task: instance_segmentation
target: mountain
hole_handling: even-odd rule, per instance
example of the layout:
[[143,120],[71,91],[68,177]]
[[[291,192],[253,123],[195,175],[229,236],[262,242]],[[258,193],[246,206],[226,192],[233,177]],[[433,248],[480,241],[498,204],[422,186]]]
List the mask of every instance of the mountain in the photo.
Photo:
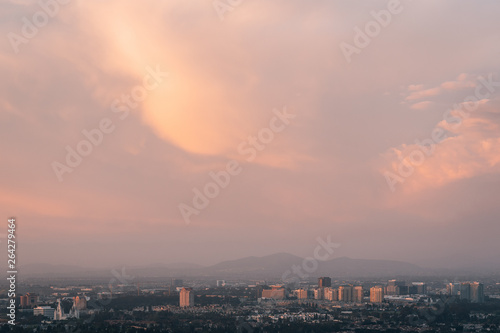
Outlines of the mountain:
[[221,262],[215,265],[204,268],[203,271],[206,275],[212,275],[238,277],[245,277],[252,279],[259,279],[269,277],[280,277],[283,273],[294,265],[301,265],[303,258],[286,253],[279,253],[261,257],[253,256],[235,260]]
[[378,277],[387,276],[410,275],[420,275],[426,272],[425,270],[418,266],[410,263],[400,261],[386,260],[353,259],[346,257],[340,257],[319,264],[318,273],[322,275],[340,277]]
[[199,269],[204,267],[204,266],[196,264],[183,262],[174,262],[176,263],[167,264],[166,267],[173,270],[186,270]]
[[[224,261],[214,265],[206,267],[189,263],[155,264],[140,266],[133,266],[117,267],[106,269],[92,269],[75,266],[63,265],[34,264],[22,266],[19,273],[24,277],[57,278],[72,278],[109,277],[118,274],[123,269],[126,274],[137,278],[156,278],[160,279],[174,277],[217,279],[274,279],[279,280],[287,271],[289,276],[303,274],[310,278],[321,276],[328,276],[336,278],[363,277],[386,277],[410,275],[414,276],[431,274],[431,272],[408,262],[385,260],[354,259],[346,257],[335,258],[327,261],[319,261],[313,262],[288,253],[278,253],[260,257],[252,256],[234,260]],[[300,273],[292,272],[300,269]]]
[[384,260],[353,259],[345,257],[336,258],[328,261],[316,261],[317,266],[312,262],[307,261],[302,258],[286,253],[279,253],[262,257],[248,257],[236,260],[226,261],[220,263],[203,269],[204,274],[215,276],[258,278],[272,278],[279,279],[284,273],[288,271],[292,272],[292,266],[299,267],[301,273],[296,274],[306,274],[310,277],[324,276],[339,277],[374,277],[408,275],[420,275],[426,272],[419,266],[409,263],[400,261]]

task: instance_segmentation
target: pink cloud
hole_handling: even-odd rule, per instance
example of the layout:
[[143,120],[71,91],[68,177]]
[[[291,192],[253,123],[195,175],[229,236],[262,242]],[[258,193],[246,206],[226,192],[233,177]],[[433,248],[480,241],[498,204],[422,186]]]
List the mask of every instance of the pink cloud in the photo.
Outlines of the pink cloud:
[[[500,103],[498,99],[493,107],[485,100],[478,103],[477,109],[464,117],[464,111],[454,110],[450,115],[461,118],[461,122],[451,124],[444,120],[440,122],[437,126],[452,133],[442,141],[434,144],[434,150],[428,154],[421,154],[424,150],[416,144],[404,145],[390,149],[386,152],[385,157],[390,161],[389,170],[397,175],[401,175],[400,168],[403,160],[405,165],[412,165],[404,170],[409,170],[409,176],[401,177],[404,181],[398,184],[402,191],[410,193],[429,188],[437,188],[458,180],[465,179],[488,173],[500,173],[500,120],[492,115],[500,111]],[[424,156],[422,163],[410,162],[410,155],[418,156]]]
[[475,82],[471,80],[467,80],[469,74],[463,73],[458,76],[456,80],[446,81],[435,87],[427,89],[424,89],[424,86],[421,84],[408,86],[408,91],[412,92],[406,97],[406,100],[412,100],[435,96],[439,95],[446,91],[460,90],[467,88],[472,88],[476,86]]
[[419,84],[417,85],[409,85],[408,87],[408,91],[419,91],[423,89],[424,87],[424,85],[423,84]]
[[456,80],[452,81],[448,81],[444,82],[440,85],[443,89],[448,90],[458,90],[466,88],[472,88],[476,86],[475,82],[471,80],[467,80],[469,74],[463,73],[458,76]]
[[430,106],[434,104],[434,102],[430,101],[421,101],[423,102],[419,102],[412,105],[411,106],[412,109],[421,110],[429,108]]
[[423,90],[415,91],[409,95],[406,99],[407,100],[412,100],[435,96],[440,94],[442,91],[441,87],[434,87],[436,88],[432,88]]

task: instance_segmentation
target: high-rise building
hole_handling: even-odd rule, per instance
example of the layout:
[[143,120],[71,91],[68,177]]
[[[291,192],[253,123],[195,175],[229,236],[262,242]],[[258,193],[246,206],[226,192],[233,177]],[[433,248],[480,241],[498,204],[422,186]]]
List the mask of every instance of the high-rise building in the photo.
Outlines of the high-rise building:
[[418,289],[418,287],[414,285],[410,285],[412,286],[408,286],[408,294],[411,295],[419,294]]
[[57,321],[66,319],[66,317],[64,313],[63,309],[61,305],[61,301],[59,298],[57,301],[57,306],[55,311],[54,312],[54,317],[53,319]]
[[323,290],[323,297],[325,300],[329,300],[332,301],[333,299],[333,289],[329,287],[325,287]]
[[416,287],[416,293],[419,294],[423,295],[427,294],[427,285],[423,282],[413,282],[412,285]]
[[384,299],[384,287],[382,286],[375,286],[371,288],[370,289],[370,302],[373,303],[382,303]]
[[406,285],[405,281],[393,279],[388,281],[388,286],[402,286]]
[[448,295],[452,296],[456,296],[460,294],[460,283],[450,283],[446,285],[447,293]]
[[298,289],[297,291],[296,289],[297,298],[300,299],[308,299],[308,293],[307,289]]
[[320,277],[318,280],[318,285],[320,288],[323,287],[331,287],[331,278],[329,277]]
[[471,300],[471,288],[470,283],[461,283],[460,286],[460,299],[465,300]]
[[26,295],[22,296],[20,296],[20,303],[21,307],[34,307],[38,305],[38,295],[34,293],[27,293]]
[[182,288],[182,289],[180,292],[180,307],[190,307],[194,306],[194,293],[192,288]]
[[476,303],[483,303],[484,301],[484,287],[482,283],[476,282],[472,282],[474,283],[470,283],[470,298],[471,302]]
[[261,285],[257,285],[256,288],[256,294],[257,298],[262,298],[263,286]]
[[338,289],[336,288],[335,288],[328,287],[324,288],[324,296],[323,296],[325,300],[336,301],[340,300],[339,299]]
[[87,301],[85,296],[79,297],[81,296],[77,296],[73,298],[73,306],[74,308],[79,310],[83,310],[87,309]]
[[332,301],[339,301],[339,292],[338,288],[336,288],[332,290]]
[[266,289],[262,290],[262,298],[279,299],[285,299],[285,289],[281,286],[271,286],[272,289]]
[[405,281],[400,281],[393,279],[394,280],[389,280],[386,289],[386,294],[389,295],[394,295],[407,294],[407,289],[403,288],[405,287]]
[[319,300],[325,299],[324,298],[324,289],[326,288],[315,288],[314,291],[314,299]]
[[349,285],[343,285],[345,286],[340,286],[338,290],[339,290],[339,301],[346,302],[353,302],[353,286]]
[[354,289],[353,301],[356,302],[360,303],[363,302],[364,298],[363,286],[355,286]]
[[217,280],[216,284],[218,288],[219,287],[223,287],[225,284],[225,280]]
[[405,286],[398,286],[398,295],[408,295],[409,293],[409,286],[403,285]]
[[464,282],[460,283],[451,283],[447,284],[446,288],[449,295],[455,295],[453,296],[460,295],[460,300],[467,300],[476,303],[480,303],[484,302],[484,287],[482,283],[476,282]]

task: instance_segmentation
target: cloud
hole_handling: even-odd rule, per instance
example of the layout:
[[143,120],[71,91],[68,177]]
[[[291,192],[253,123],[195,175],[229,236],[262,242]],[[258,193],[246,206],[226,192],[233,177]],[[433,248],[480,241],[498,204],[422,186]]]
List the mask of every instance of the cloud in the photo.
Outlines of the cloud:
[[[90,25],[89,37],[96,39],[103,51],[102,68],[108,73],[117,73],[140,80],[145,73],[145,67],[159,65],[163,71],[169,72],[169,77],[156,89],[151,91],[139,111],[142,119],[158,137],[192,154],[220,156],[230,156],[235,153],[237,145],[266,124],[272,115],[272,109],[288,105],[297,91],[303,90],[300,79],[308,69],[302,66],[293,68],[285,64],[305,62],[302,51],[287,52],[295,43],[257,47],[261,42],[260,31],[255,29],[255,21],[249,19],[253,13],[261,12],[262,3],[255,5],[247,4],[229,17],[231,25],[221,23],[211,6],[191,5],[176,2],[159,4],[151,1],[139,3],[127,2],[111,2],[105,4],[91,3],[80,4],[79,9],[82,24]],[[264,82],[268,76],[280,77],[285,75],[290,82],[299,82],[286,87]],[[267,55],[271,53],[280,54],[287,53],[287,59],[282,62],[283,69],[269,63]],[[273,37],[282,40],[294,30],[274,30]],[[282,9],[272,6],[267,9],[274,12],[277,23],[282,22]],[[260,99],[263,93],[280,97],[278,103]],[[299,31],[305,28],[316,29],[307,21],[290,28]],[[199,39],[200,30],[214,38]],[[103,104],[109,103],[110,95],[103,92]],[[191,22],[189,26],[174,17],[183,17]],[[312,48],[323,47],[319,42],[310,44]],[[108,17],[110,10],[116,14]],[[289,150],[289,157],[294,155]],[[297,156],[306,154],[302,151]],[[173,19],[165,20],[166,16]]]
[[408,96],[405,99],[411,101],[412,100],[430,97],[436,96],[442,93],[442,91],[443,91],[441,87],[434,87],[434,88],[419,90],[413,92]]
[[413,84],[408,86],[408,91],[419,91],[423,89],[424,87],[424,85],[422,84],[417,84],[419,85]]
[[475,80],[468,80],[469,76],[467,73],[463,73],[458,76],[456,80],[448,81],[443,82],[438,86],[432,88],[424,89],[424,85],[422,84],[417,85],[413,84],[408,86],[408,91],[411,92],[405,99],[409,101],[428,97],[432,97],[440,95],[445,92],[450,91],[459,90],[467,88],[472,88],[476,86]]
[[[454,117],[454,122],[450,123],[446,120],[439,121],[436,128],[441,130],[442,141],[433,143],[432,153],[429,149],[429,145],[423,146],[415,144],[403,145],[392,148],[385,153],[385,158],[389,160],[391,173],[402,175],[401,170],[408,170],[409,175],[403,177],[404,181],[397,185],[404,192],[413,192],[431,188],[438,188],[453,182],[486,174],[500,174],[500,98],[492,101],[484,100],[478,102],[475,110],[469,113],[460,108],[451,112],[449,117]],[[417,161],[416,155],[424,157]],[[413,154],[415,160],[410,162]],[[459,105],[463,107],[464,103]]]
[[443,82],[441,86],[443,89],[448,91],[459,90],[467,88],[474,88],[476,85],[475,81],[471,79],[467,80],[470,76],[466,73],[463,73],[458,76],[456,80]]
[[412,109],[421,110],[429,108],[430,106],[434,104],[434,102],[430,101],[423,101],[411,105],[411,107]]

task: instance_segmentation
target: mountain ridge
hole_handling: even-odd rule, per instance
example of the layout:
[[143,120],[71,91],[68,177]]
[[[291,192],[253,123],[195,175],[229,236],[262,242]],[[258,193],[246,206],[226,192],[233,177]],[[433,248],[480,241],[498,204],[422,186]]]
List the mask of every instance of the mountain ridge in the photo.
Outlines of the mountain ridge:
[[[371,259],[358,259],[347,257],[339,257],[324,261],[316,260],[316,263],[307,263],[311,260],[288,253],[281,252],[263,256],[249,256],[237,259],[222,261],[213,265],[205,266],[183,262],[179,262],[167,264],[160,263],[137,266],[124,266],[128,274],[140,277],[174,277],[178,276],[191,277],[234,278],[265,279],[269,278],[278,279],[287,271],[295,267],[307,271],[308,277],[319,276],[344,277],[374,277],[392,275],[418,275],[425,274],[426,270],[416,265],[404,261]],[[90,277],[94,275],[104,276],[109,275],[112,270],[120,269],[115,267],[110,269],[96,268],[87,268],[74,265],[56,265],[35,263],[21,266],[20,273],[27,277],[57,277],[66,278],[74,276],[81,277]],[[306,267],[311,264],[317,266],[312,270]]]

